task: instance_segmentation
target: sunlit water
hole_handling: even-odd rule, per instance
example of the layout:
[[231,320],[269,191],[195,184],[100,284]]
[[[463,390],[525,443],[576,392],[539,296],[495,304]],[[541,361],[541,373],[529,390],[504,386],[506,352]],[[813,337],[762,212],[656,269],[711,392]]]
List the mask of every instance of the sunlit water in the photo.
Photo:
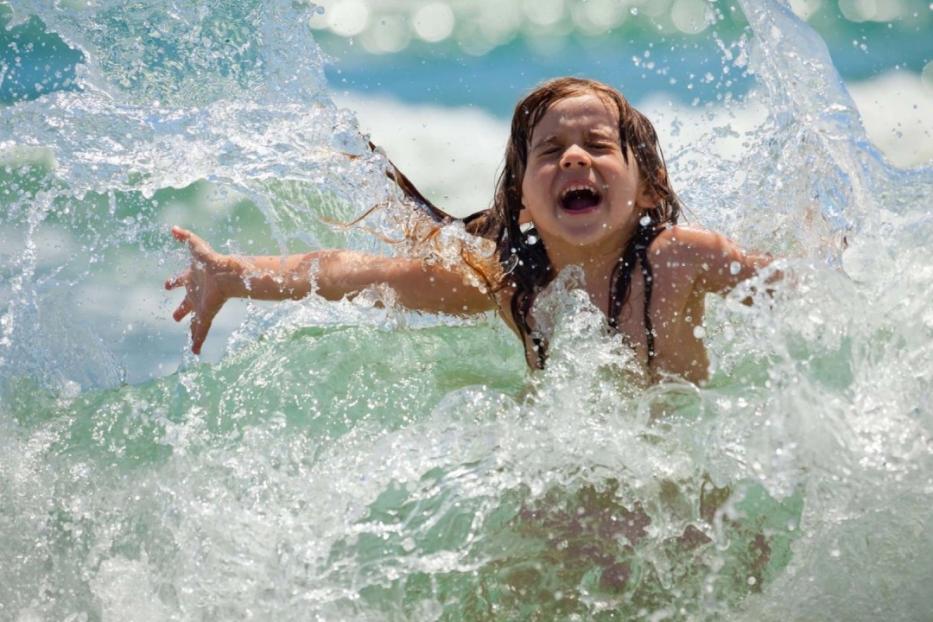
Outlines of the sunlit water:
[[544,305],[556,327],[548,369],[529,374],[516,339],[495,320],[418,316],[375,305],[392,294],[374,290],[351,302],[306,301],[250,307],[214,360],[167,367],[184,344],[165,324],[173,302],[159,288],[161,279],[184,266],[184,253],[166,236],[169,222],[190,225],[230,252],[270,252],[341,246],[391,253],[398,250],[363,230],[332,227],[382,203],[365,228],[395,235],[412,212],[384,177],[384,159],[370,151],[351,114],[331,103],[304,5],[287,0],[142,6],[109,0],[87,6],[17,1],[18,15],[35,14],[86,58],[63,89],[6,107],[0,120],[0,237],[0,620],[418,619],[928,620],[933,610],[933,407],[932,170],[891,168],[868,142],[858,115],[818,36],[776,1],[740,1],[750,26],[734,41],[724,42],[723,65],[750,75],[757,85],[731,112],[698,113],[667,148],[671,173],[693,220],[778,256],[786,277],[772,297],[709,299],[705,329],[713,377],[702,389],[674,378],[645,389],[622,341],[605,335],[604,319],[573,291],[568,273]]

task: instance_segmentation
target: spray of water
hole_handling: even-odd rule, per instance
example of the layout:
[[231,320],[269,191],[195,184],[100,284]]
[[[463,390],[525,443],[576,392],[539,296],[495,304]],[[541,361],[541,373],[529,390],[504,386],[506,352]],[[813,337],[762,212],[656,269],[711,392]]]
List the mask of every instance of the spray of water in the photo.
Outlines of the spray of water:
[[[209,230],[228,251],[339,245],[392,253],[373,235],[328,226],[385,203],[368,226],[387,233],[399,229],[404,209],[351,115],[330,102],[321,72],[321,55],[306,26],[311,6],[289,1],[133,5],[103,0],[86,5],[21,1],[16,16],[35,15],[83,55],[75,88],[8,106],[0,120],[3,271],[0,348],[0,613],[11,619],[531,619],[921,619],[932,609],[930,513],[933,358],[933,265],[923,248],[933,234],[931,170],[894,170],[868,143],[856,112],[819,38],[777,0],[740,1],[749,25],[723,62],[747,64],[758,85],[743,104],[765,112],[739,139],[729,127],[711,127],[703,140],[674,149],[670,167],[698,219],[748,244],[780,254],[785,284],[749,308],[739,303],[746,291],[710,303],[705,331],[715,373],[704,388],[674,379],[647,388],[623,343],[605,338],[601,316],[572,287],[576,274],[564,273],[540,306],[554,327],[548,369],[528,375],[513,337],[491,319],[416,318],[391,306],[391,292],[374,290],[350,302],[306,301],[250,310],[218,364],[187,363],[172,375],[149,372],[162,351],[178,352],[159,328],[167,303],[142,294],[183,261],[164,233],[178,219]],[[141,336],[120,336],[127,321],[147,328]]]

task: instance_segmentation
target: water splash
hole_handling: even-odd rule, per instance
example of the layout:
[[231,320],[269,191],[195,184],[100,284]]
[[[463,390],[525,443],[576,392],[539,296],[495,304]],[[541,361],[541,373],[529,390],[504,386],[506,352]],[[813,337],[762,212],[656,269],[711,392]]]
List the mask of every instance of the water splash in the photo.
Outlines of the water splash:
[[[164,229],[170,221],[191,222],[189,214],[214,211],[262,221],[267,229],[240,235],[247,241],[258,235],[283,251],[297,244],[383,248],[374,237],[331,228],[325,221],[347,221],[371,205],[398,203],[400,194],[386,183],[384,157],[371,151],[353,116],[332,104],[325,90],[320,53],[306,25],[307,4],[287,2],[251,3],[207,3],[179,10],[109,2],[55,7],[29,2],[17,4],[17,15],[37,14],[69,44],[80,49],[84,62],[78,68],[77,90],[63,90],[8,107],[0,124],[0,149],[4,153],[7,226],[2,233],[13,249],[22,244],[25,252],[7,264],[15,292],[3,314],[4,344],[17,350],[18,365],[45,371],[52,385],[80,374],[80,361],[56,360],[55,354],[28,346],[50,330],[41,318],[56,313],[44,306],[80,307],[84,296],[100,297],[100,289],[86,290],[100,272],[88,266],[113,263],[139,247],[141,261],[154,266],[147,278],[155,283],[165,261]],[[96,306],[88,323],[113,327],[152,322],[147,318],[122,318],[118,293],[102,281],[111,301]],[[35,247],[40,229],[75,242],[67,259]],[[93,378],[90,386],[112,385],[122,373],[108,371]],[[75,329],[68,321],[57,333],[65,337],[65,347],[79,347],[68,335]],[[93,347],[93,358],[106,357],[107,345]],[[121,340],[124,335],[109,333],[104,341]],[[56,275],[50,280],[40,275],[49,270]]]
[[[866,142],[858,117],[819,39],[779,2],[741,2],[750,25],[741,42],[760,86],[744,103],[764,110],[760,121],[742,135],[734,128],[712,128],[708,140],[677,152],[670,165],[695,213],[746,244],[780,252],[786,283],[771,298],[750,288],[724,300],[710,299],[705,328],[715,375],[705,388],[674,380],[644,389],[622,343],[605,336],[601,316],[562,279],[542,308],[553,316],[549,368],[528,377],[515,337],[489,319],[423,318],[375,305],[391,296],[380,290],[332,306],[316,299],[248,311],[219,364],[189,363],[176,373],[120,386],[126,361],[154,362],[160,346],[175,355],[181,340],[162,326],[167,302],[142,298],[170,270],[166,223],[186,218],[225,248],[247,252],[337,245],[386,250],[369,235],[328,227],[321,218],[346,220],[374,204],[388,203],[371,226],[397,230],[403,212],[352,116],[331,104],[320,73],[321,55],[303,24],[308,7],[291,2],[203,3],[197,6],[18,2],[17,16],[35,13],[86,58],[74,90],[8,106],[0,123],[4,257],[0,397],[0,602],[11,618],[227,618],[428,619],[621,616],[632,619],[920,619],[930,608],[930,519],[933,361],[933,267],[924,250],[933,230],[928,208],[933,173],[891,169]],[[119,337],[125,323],[148,324],[147,337]],[[715,151],[729,140],[740,144],[727,157]]]

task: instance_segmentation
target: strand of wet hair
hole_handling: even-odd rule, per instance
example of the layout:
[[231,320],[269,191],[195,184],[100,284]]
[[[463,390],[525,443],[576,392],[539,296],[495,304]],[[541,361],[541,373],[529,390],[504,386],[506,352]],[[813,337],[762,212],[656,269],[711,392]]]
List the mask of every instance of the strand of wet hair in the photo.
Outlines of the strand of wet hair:
[[656,355],[653,325],[650,315],[650,306],[653,287],[653,272],[648,257],[648,249],[662,229],[652,222],[647,225],[640,225],[636,233],[628,244],[616,268],[616,273],[611,285],[608,324],[615,330],[619,330],[618,319],[630,293],[632,271],[636,262],[638,262],[644,279],[644,299],[643,316],[647,346],[648,367],[650,367]]
[[[534,232],[533,227],[521,240],[516,242],[517,246],[525,250],[524,259],[519,259],[519,255],[512,255],[513,260],[517,260],[519,264],[518,268],[524,267],[532,274],[537,274],[536,283],[531,285],[530,289],[523,287],[521,281],[514,281],[516,289],[511,299],[510,306],[511,315],[519,331],[526,358],[528,360],[527,344],[525,338],[526,334],[531,340],[535,354],[536,366],[539,370],[544,368],[547,347],[546,340],[541,337],[531,330],[528,320],[536,296],[545,285],[550,268],[546,255],[537,258],[533,245],[528,245],[526,235]],[[523,261],[528,265],[522,266]]]
[[640,244],[636,246],[644,281],[644,297],[643,316],[645,328],[648,363],[649,368],[653,362],[656,355],[653,324],[650,314],[650,308],[653,286],[653,275],[652,268],[647,256],[649,246],[660,231],[659,229],[644,227],[649,232],[649,236],[644,244]]

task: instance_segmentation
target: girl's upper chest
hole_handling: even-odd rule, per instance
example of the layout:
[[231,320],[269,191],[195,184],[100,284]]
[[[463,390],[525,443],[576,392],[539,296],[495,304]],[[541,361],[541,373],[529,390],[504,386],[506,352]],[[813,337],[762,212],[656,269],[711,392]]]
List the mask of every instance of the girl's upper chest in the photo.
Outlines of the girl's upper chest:
[[[641,265],[636,263],[631,272],[628,293],[616,318],[615,327],[626,339],[642,363],[648,363],[649,336],[647,331],[651,331],[654,353],[665,353],[684,336],[693,337],[693,327],[700,321],[701,310],[692,309],[692,279],[689,267],[669,260],[660,253],[650,259],[650,275],[646,274]],[[567,285],[555,287],[554,282],[537,295],[526,320],[531,334],[521,334],[510,312],[500,313],[506,323],[522,338],[527,362],[532,367],[539,367],[539,348],[546,348],[560,321],[568,321],[568,316],[554,313],[554,309],[573,312],[573,305],[564,300],[554,301],[554,297],[568,296]],[[610,286],[592,288],[583,283],[579,283],[586,292],[591,305],[602,312],[606,333],[610,332],[608,317],[612,295]],[[500,309],[511,309],[511,292],[507,292],[500,302]]]

